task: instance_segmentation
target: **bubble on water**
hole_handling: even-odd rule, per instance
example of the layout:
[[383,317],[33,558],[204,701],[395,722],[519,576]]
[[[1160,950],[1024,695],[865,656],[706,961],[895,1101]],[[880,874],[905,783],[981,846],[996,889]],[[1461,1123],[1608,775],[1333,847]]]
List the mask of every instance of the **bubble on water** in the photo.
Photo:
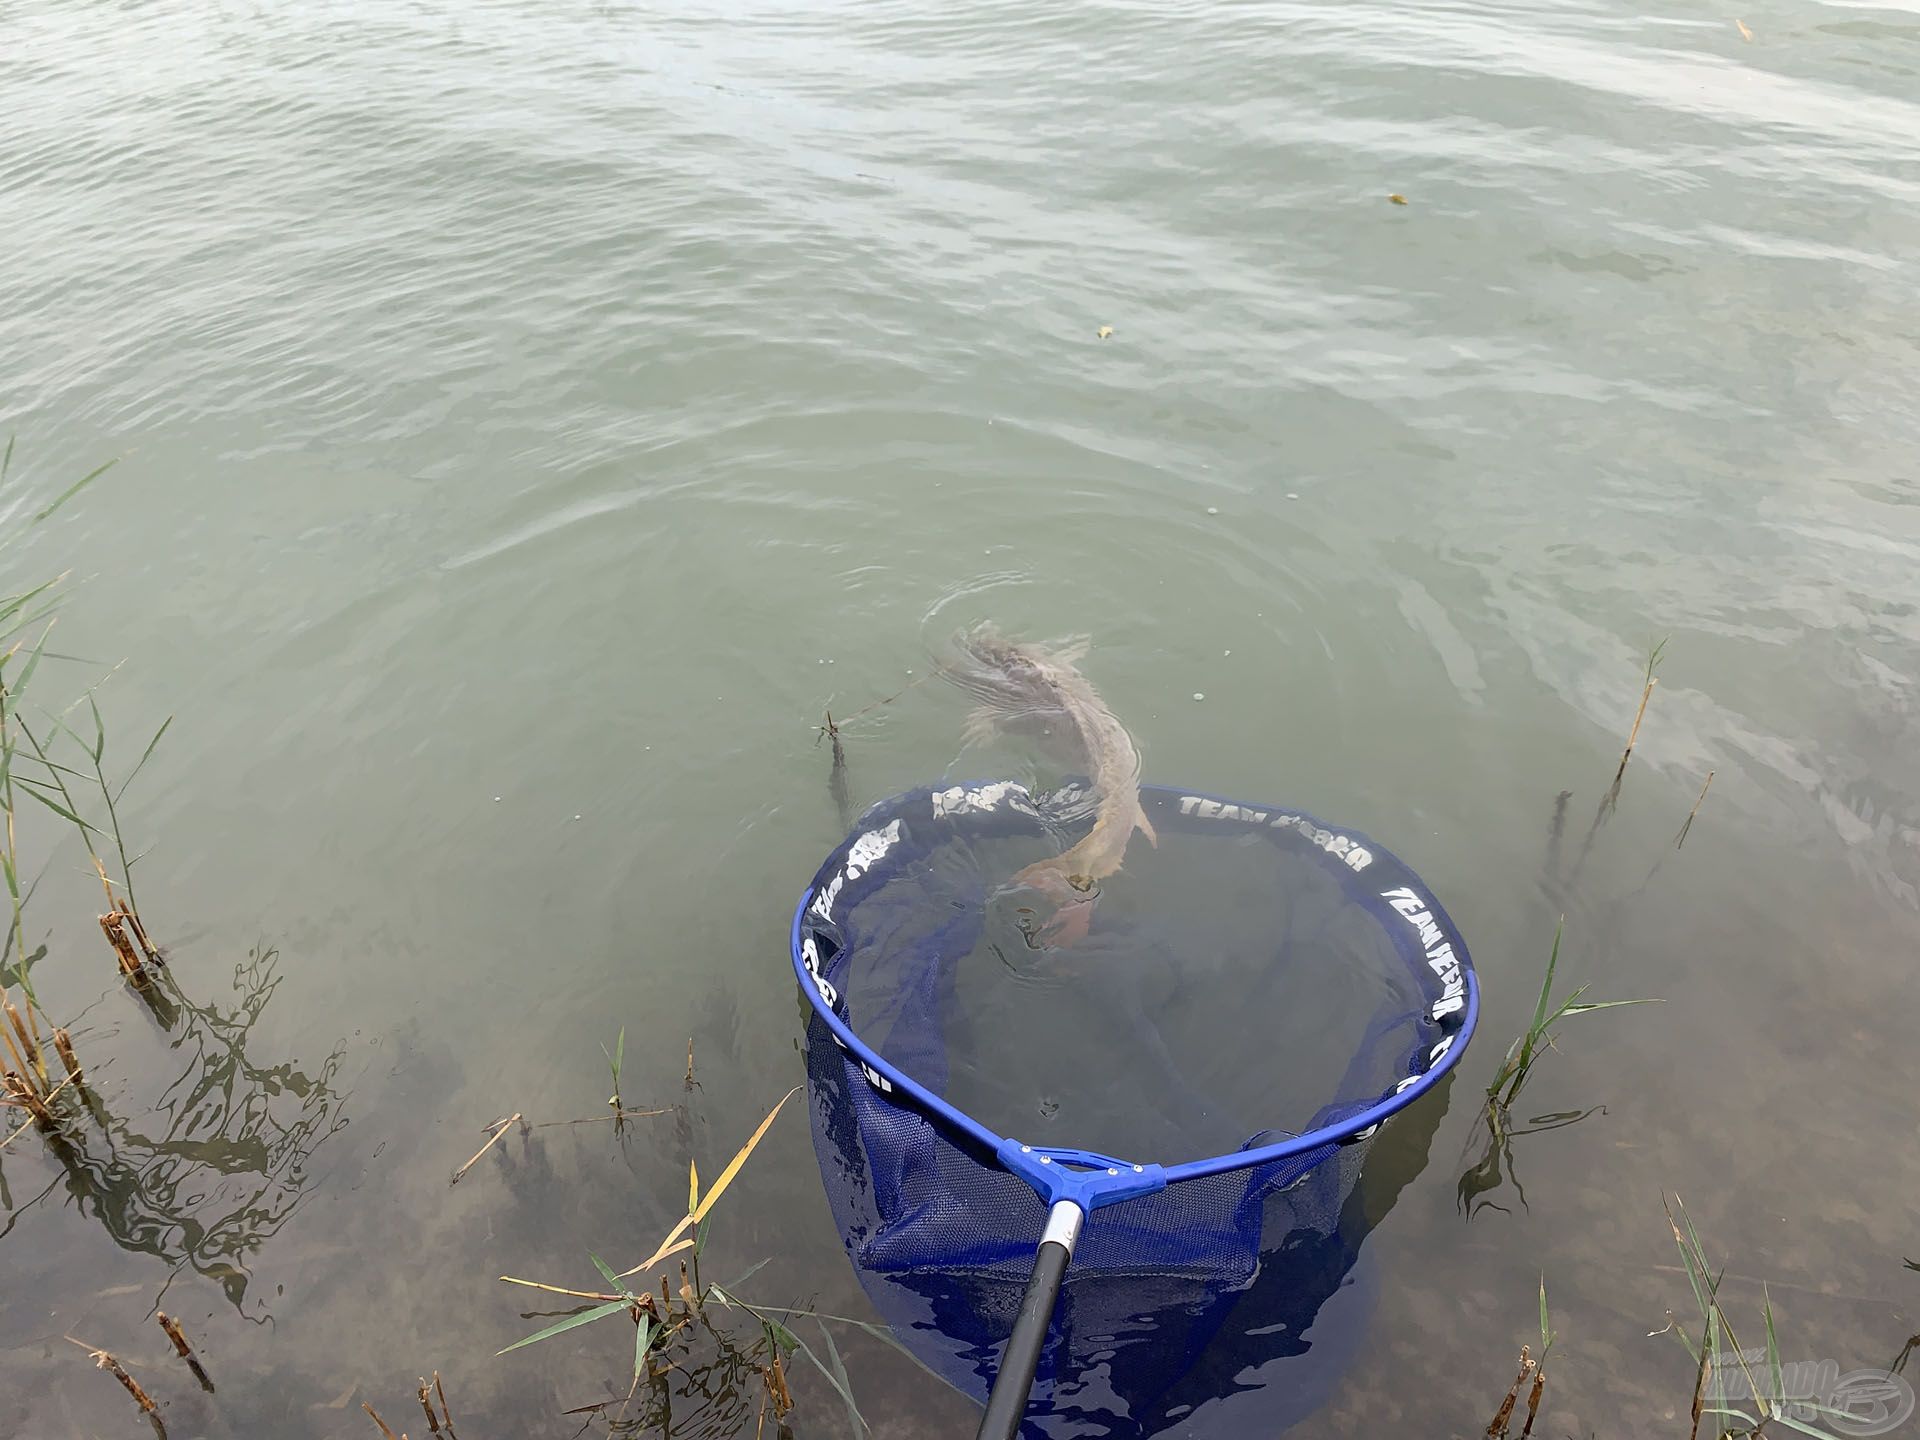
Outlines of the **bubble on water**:
[[1219,514],[1218,507],[1208,506],[1206,512],[1209,516],[1215,516]]
[[1285,498],[1291,501],[1300,499],[1298,494],[1294,492],[1288,492]]
[[1205,697],[1204,692],[1193,692],[1192,699],[1196,702],[1204,701]]
[[1233,652],[1229,649],[1225,649],[1223,652],[1223,657],[1230,657]]

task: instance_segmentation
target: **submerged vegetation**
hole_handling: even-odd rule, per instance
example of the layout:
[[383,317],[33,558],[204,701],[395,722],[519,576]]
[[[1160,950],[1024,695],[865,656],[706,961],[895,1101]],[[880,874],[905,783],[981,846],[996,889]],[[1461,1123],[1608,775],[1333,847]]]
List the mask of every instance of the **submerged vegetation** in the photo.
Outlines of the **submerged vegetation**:
[[[0,596],[0,872],[6,883],[10,915],[6,942],[0,949],[0,1041],[4,1041],[4,1065],[0,1069],[0,1104],[27,1117],[0,1142],[2,1148],[30,1126],[57,1132],[63,1111],[85,1087],[84,1072],[69,1029],[46,1014],[32,972],[48,953],[45,944],[29,951],[26,908],[39,884],[26,878],[27,859],[21,851],[22,805],[31,801],[76,829],[106,898],[98,922],[124,978],[144,988],[164,962],[140,916],[131,878],[139,856],[128,855],[118,804],[154,752],[171,722],[162,723],[124,778],[113,784],[106,770],[107,728],[92,687],[60,711],[40,710],[42,718],[29,724],[27,708],[40,694],[31,688],[44,660],[69,660],[48,650],[66,577],[62,575]],[[40,525],[113,467],[110,460],[79,479],[30,517],[29,526]],[[83,701],[92,722],[93,738],[83,740],[66,718]],[[15,443],[10,439],[0,457],[0,486],[5,486],[12,467]],[[18,532],[0,530],[0,555]],[[110,848],[118,863],[111,869],[99,851]],[[93,811],[74,794],[76,785],[92,800]],[[61,750],[61,741],[70,741],[80,756]],[[57,1079],[51,1051],[63,1075]]]
[[1534,1064],[1555,1044],[1552,1027],[1567,1018],[1608,1009],[1659,1002],[1653,999],[1582,1001],[1589,985],[1578,986],[1556,1005],[1551,1005],[1552,988],[1558,966],[1564,926],[1564,916],[1556,928],[1533,1016],[1526,1031],[1512,1042],[1486,1091],[1488,1112],[1495,1126],[1505,1125],[1511,1106],[1531,1075]]

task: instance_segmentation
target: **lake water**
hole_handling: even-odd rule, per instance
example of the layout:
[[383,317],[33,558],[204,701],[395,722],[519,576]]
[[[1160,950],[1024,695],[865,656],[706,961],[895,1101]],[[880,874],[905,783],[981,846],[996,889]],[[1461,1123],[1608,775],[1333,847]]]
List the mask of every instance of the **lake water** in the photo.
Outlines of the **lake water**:
[[[1496,1406],[1547,1286],[1557,1334],[1548,1433],[1684,1425],[1694,1369],[1661,1326],[1695,1314],[1661,1202],[1682,1195],[1715,1258],[1742,1339],[1757,1344],[1766,1280],[1787,1358],[1885,1367],[1920,1326],[1915,958],[1920,937],[1920,288],[1920,13],[1906,0],[1701,4],[1129,5],[88,4],[22,0],[0,15],[0,425],[19,437],[5,506],[10,589],[74,570],[41,699],[99,690],[121,774],[166,715],[175,722],[122,806],[146,912],[190,1011],[163,1028],[117,985],[78,842],[42,825],[22,834],[49,868],[28,910],[43,997],[92,1064],[101,1110],[64,1150],[27,1133],[0,1155],[0,1427],[28,1437],[135,1433],[129,1401],[64,1335],[112,1348],[156,1391],[173,1436],[371,1436],[361,1402],[419,1433],[414,1378],[438,1368],[471,1435],[571,1435],[632,1364],[628,1327],[610,1322],[495,1360],[548,1310],[499,1274],[598,1289],[586,1251],[633,1264],[682,1213],[687,1159],[711,1177],[804,1067],[785,929],[793,899],[844,831],[813,726],[899,691],[962,622],[1094,637],[1086,669],[1138,739],[1153,781],[1300,808],[1378,836],[1426,878],[1470,939],[1487,994],[1484,1030],[1445,1103],[1373,1152],[1405,1184],[1372,1235],[1366,1348],[1294,1434],[1476,1433]],[[763,1301],[872,1319],[834,1228],[796,1101],[723,1200],[704,1265]],[[1529,1017],[1560,914],[1560,985],[1666,1002],[1572,1021],[1517,1109],[1587,1118],[1515,1139],[1511,1182],[1462,1198],[1486,1139],[1474,1100]],[[951,771],[965,704],[926,685],[846,725],[855,807]],[[852,1387],[877,1435],[971,1436],[975,1411],[883,1344],[840,1326]],[[605,1113],[608,1048],[625,1027],[623,1096],[660,1117],[512,1133],[449,1190],[497,1116],[556,1122]],[[677,1434],[755,1433],[755,1381],[682,1406]],[[1617,806],[1601,814],[1652,645],[1671,636]],[[1187,1415],[1177,1434],[1263,1433],[1258,1388]],[[802,1363],[794,1433],[846,1434],[845,1405]],[[202,1396],[148,1317],[156,1302],[187,1324],[220,1389]],[[112,456],[120,464],[43,526],[26,518]],[[1710,770],[1716,777],[1682,850],[1673,843]],[[1020,773],[1012,749],[964,764]]]

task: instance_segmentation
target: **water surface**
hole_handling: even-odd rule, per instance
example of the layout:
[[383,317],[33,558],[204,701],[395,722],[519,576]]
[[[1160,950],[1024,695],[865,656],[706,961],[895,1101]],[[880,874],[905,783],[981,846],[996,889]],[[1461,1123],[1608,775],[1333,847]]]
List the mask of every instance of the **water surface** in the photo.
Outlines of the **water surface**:
[[[179,717],[127,804],[147,909],[195,1015],[162,1029],[116,988],[77,846],[59,850],[32,904],[53,946],[42,989],[94,1062],[111,1119],[67,1159],[26,1138],[4,1154],[0,1384],[23,1435],[122,1433],[127,1400],[62,1334],[113,1346],[165,1390],[174,1434],[359,1435],[362,1399],[400,1415],[430,1369],[487,1434],[568,1434],[632,1358],[614,1326],[491,1359],[537,1323],[497,1274],[591,1283],[585,1249],[640,1259],[679,1212],[687,1157],[711,1174],[802,1070],[784,928],[793,898],[843,831],[812,725],[900,690],[952,627],[986,617],[1019,634],[1093,633],[1088,671],[1139,738],[1152,781],[1303,809],[1378,836],[1427,879],[1470,938],[1488,992],[1487,1029],[1440,1116],[1375,1150],[1402,1190],[1368,1245],[1380,1289],[1360,1363],[1295,1434],[1471,1433],[1492,1413],[1545,1274],[1557,1321],[1552,1431],[1650,1430],[1687,1405],[1692,1367],[1659,1327],[1690,1305],[1660,1203],[1682,1193],[1751,1316],[1768,1279],[1790,1357],[1885,1365],[1915,1329],[1912,962],[1920,935],[1920,526],[1913,258],[1920,235],[1920,14],[1898,2],[1713,5],[976,5],[93,5],[23,0],[1,17],[0,423],[18,432],[10,528],[108,456],[121,466],[8,554],[13,585],[76,569],[60,630],[70,694],[124,658],[100,694],[123,761],[167,713]],[[864,1316],[797,1116],[786,1117],[726,1201],[709,1264],[722,1279],[766,1257],[759,1295]],[[1666,1004],[1575,1022],[1522,1108],[1592,1115],[1515,1144],[1517,1178],[1464,1217],[1456,1181],[1481,1155],[1472,1099],[1527,1016],[1559,914],[1564,982]],[[846,728],[855,807],[952,770],[963,706],[926,685]],[[844,1341],[861,1405],[882,1435],[970,1435],[973,1412],[883,1345]],[[628,1103],[683,1107],[614,1139],[604,1123],[511,1136],[455,1190],[446,1179],[502,1114],[563,1121],[605,1108],[604,1044],[625,1026]],[[191,1392],[146,1315],[158,1300],[202,1339],[220,1394]],[[1672,636],[1617,809],[1593,824],[1639,698],[1641,658]],[[1269,1413],[1257,1388],[1189,1415],[1180,1434],[1253,1434]],[[803,1373],[796,1434],[842,1433],[839,1399]],[[205,1059],[225,1052],[234,1085],[196,1100]],[[1683,851],[1672,843],[1709,770],[1717,777]]]

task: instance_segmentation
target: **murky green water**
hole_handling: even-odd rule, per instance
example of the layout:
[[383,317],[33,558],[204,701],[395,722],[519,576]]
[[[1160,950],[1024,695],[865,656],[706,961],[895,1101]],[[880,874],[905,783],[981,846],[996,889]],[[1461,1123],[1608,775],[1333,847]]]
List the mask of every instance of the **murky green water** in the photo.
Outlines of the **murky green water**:
[[[791,901],[841,830],[812,725],[896,691],[961,621],[1095,636],[1089,671],[1138,736],[1153,780],[1299,806],[1381,836],[1422,872],[1474,942],[1489,1013],[1430,1149],[1378,1147],[1411,1181],[1369,1245],[1380,1289],[1364,1362],[1299,1434],[1464,1433],[1486,1424],[1547,1279],[1559,1334],[1550,1433],[1648,1433],[1687,1407],[1692,1366],[1659,1327],[1692,1307],[1660,1206],[1684,1195],[1753,1330],[1767,1278],[1790,1357],[1884,1366],[1917,1328],[1914,961],[1920,930],[1920,581],[1915,254],[1920,247],[1920,14],[1906,4],[1241,6],[141,6],[27,0],[0,15],[0,424],[18,431],[12,525],[109,455],[120,467],[7,555],[11,587],[71,566],[68,692],[124,658],[101,694],[124,763],[165,714],[178,719],[126,805],[147,911],[198,1014],[164,1029],[115,987],[78,847],[64,841],[34,901],[48,1003],[75,1023],[110,1118],[65,1153],[25,1136],[1,1157],[0,1391],[12,1434],[132,1434],[132,1408],[63,1333],[115,1348],[163,1393],[173,1435],[370,1435],[360,1401],[407,1417],[414,1377],[437,1367],[474,1433],[567,1435],[632,1361],[615,1326],[492,1360],[537,1323],[497,1274],[590,1283],[585,1249],[638,1260],[679,1213],[688,1153],[710,1174],[802,1069],[784,929]],[[727,1200],[708,1264],[722,1277],[770,1256],[758,1294],[863,1316],[798,1115],[787,1116]],[[1517,1177],[1469,1221],[1455,1191],[1482,1137],[1471,1100],[1526,1017],[1560,912],[1565,981],[1665,1005],[1577,1021],[1528,1089],[1526,1113],[1599,1110],[1513,1147]],[[962,705],[922,687],[848,726],[850,785],[862,804],[952,765]],[[880,1344],[844,1340],[860,1402],[882,1435],[971,1435],[973,1411]],[[690,1034],[702,1085],[679,1115],[510,1136],[454,1190],[446,1179],[501,1114],[563,1121],[604,1107],[606,1044],[625,1026],[628,1102],[679,1106]],[[1585,841],[1638,700],[1640,656],[1673,636],[1617,811]],[[202,1339],[219,1395],[199,1397],[147,1317],[157,1300]],[[802,1373],[796,1434],[841,1434],[845,1408]],[[1247,1401],[1180,1433],[1260,1433]],[[684,1433],[727,1433],[726,1401],[684,1416]],[[1683,851],[1672,842],[1709,769],[1717,778]]]

